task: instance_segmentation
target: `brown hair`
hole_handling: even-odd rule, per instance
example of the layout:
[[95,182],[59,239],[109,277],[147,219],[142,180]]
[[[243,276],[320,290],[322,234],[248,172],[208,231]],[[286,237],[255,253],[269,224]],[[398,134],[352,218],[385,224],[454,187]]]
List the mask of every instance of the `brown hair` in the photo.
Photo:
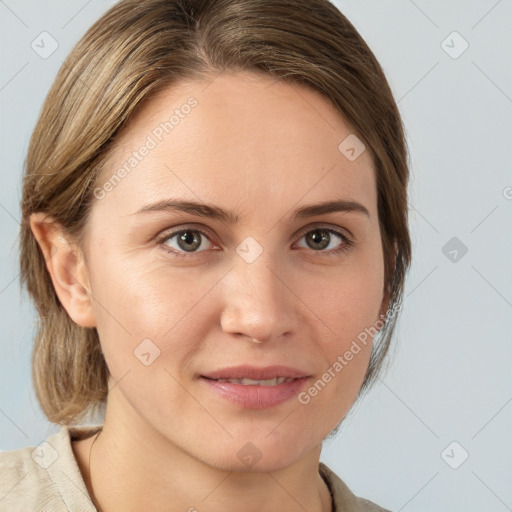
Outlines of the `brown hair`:
[[[104,162],[114,146],[117,134],[137,108],[158,91],[178,81],[203,78],[224,71],[250,71],[310,87],[321,93],[340,113],[371,152],[376,170],[379,218],[385,267],[385,283],[393,312],[401,304],[406,273],[410,264],[411,250],[407,219],[408,154],[401,118],[384,74],[374,55],[352,24],[328,0],[124,0],[116,4],[89,29],[64,62],[47,96],[29,145],[23,186],[20,249],[21,282],[25,284],[37,307],[39,322],[34,344],[32,367],[35,391],[43,411],[51,422],[70,425],[105,404],[108,392],[107,379],[108,373],[96,329],[79,326],[72,321],[58,299],[46,268],[44,257],[30,229],[29,218],[33,212],[43,212],[54,218],[77,241],[81,240],[94,199],[93,192]],[[384,325],[374,346],[360,394],[375,381],[389,347],[396,321],[393,315]]]

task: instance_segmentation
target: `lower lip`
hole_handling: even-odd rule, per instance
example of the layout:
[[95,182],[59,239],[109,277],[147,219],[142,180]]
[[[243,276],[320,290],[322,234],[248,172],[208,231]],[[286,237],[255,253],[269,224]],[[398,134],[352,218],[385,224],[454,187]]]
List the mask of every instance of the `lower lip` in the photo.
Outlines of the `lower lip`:
[[291,398],[298,395],[309,379],[309,377],[298,378],[286,383],[279,384],[272,386],[250,385],[237,384],[226,382],[221,382],[203,377],[199,378],[212,390],[231,401],[245,408],[252,409],[265,409],[273,407],[285,402]]

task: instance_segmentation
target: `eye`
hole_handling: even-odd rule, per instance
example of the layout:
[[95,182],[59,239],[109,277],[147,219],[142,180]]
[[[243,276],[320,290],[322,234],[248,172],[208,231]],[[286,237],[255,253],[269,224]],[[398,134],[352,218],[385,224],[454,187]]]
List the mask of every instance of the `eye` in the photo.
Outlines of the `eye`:
[[[163,246],[165,250],[177,256],[185,256],[206,251],[214,246],[207,234],[199,229],[186,228],[181,229],[166,233],[157,242]],[[300,246],[328,255],[333,255],[347,250],[353,245],[353,241],[346,235],[332,228],[318,227],[305,232],[300,238],[305,240],[306,246]]]
[[334,254],[348,250],[353,243],[346,235],[334,229],[322,227],[320,227],[307,231],[302,235],[301,240],[304,239],[306,243],[306,248],[310,248],[317,252],[324,252],[330,254]]
[[213,245],[206,234],[200,230],[188,228],[166,234],[159,242],[170,252],[175,253],[178,255],[184,255],[184,253],[194,253],[201,252],[209,248]]

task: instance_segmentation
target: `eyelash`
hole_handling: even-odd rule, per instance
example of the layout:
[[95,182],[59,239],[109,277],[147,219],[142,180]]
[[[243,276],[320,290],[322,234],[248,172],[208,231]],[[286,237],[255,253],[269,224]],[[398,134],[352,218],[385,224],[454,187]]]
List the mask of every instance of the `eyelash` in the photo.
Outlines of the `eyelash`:
[[[319,230],[323,230],[340,238],[343,243],[336,249],[332,249],[329,251],[320,250],[316,251],[311,248],[310,252],[316,253],[320,256],[336,256],[349,250],[354,244],[353,240],[343,233],[334,229],[320,225],[306,230],[300,233],[299,240],[309,233]],[[186,232],[193,232],[198,233],[206,238],[211,242],[210,237],[207,233],[200,229],[189,226],[183,226],[171,232],[168,232],[157,238],[156,241],[166,252],[178,257],[193,257],[205,251],[193,252],[187,253],[170,248],[165,242],[177,235]]]

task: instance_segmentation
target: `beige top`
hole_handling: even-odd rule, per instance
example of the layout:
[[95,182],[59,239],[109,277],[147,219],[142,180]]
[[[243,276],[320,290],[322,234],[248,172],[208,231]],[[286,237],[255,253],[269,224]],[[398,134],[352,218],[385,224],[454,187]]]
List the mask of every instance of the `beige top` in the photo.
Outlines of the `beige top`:
[[[90,498],[72,450],[71,441],[89,437],[100,429],[101,425],[95,426],[67,427],[62,425],[59,432],[49,437],[36,447],[28,447],[0,453],[0,512],[98,512]],[[320,461],[319,470],[333,497],[333,512],[390,512],[369,501],[355,496],[338,476]]]

